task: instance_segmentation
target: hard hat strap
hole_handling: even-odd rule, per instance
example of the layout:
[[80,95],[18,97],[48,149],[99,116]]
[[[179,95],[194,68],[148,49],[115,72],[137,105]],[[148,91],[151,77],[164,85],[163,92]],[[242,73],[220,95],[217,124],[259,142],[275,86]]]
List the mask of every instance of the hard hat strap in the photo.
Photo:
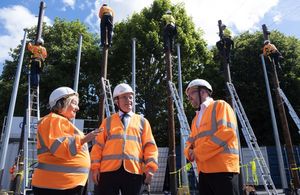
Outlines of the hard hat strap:
[[199,86],[198,87],[198,92],[199,100],[199,104],[198,111],[202,110],[201,109],[202,100],[201,95],[201,88],[203,87]]

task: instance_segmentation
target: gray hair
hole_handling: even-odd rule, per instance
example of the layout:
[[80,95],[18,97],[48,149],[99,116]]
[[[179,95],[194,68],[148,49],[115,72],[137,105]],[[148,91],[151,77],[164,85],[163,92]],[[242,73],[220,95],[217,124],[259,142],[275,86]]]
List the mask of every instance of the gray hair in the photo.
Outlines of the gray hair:
[[51,108],[51,112],[57,113],[58,114],[65,110],[71,103],[73,99],[74,100],[76,97],[76,100],[80,100],[79,99],[77,94],[73,94],[68,96],[67,96],[58,100],[55,105]]

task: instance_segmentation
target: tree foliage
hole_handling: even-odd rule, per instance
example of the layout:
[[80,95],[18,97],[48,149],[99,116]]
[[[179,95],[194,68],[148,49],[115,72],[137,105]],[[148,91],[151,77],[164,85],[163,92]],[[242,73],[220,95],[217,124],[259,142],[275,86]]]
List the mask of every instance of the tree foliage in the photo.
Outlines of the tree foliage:
[[[62,19],[56,18],[52,27],[44,25],[43,30],[43,36],[48,54],[44,71],[41,75],[40,88],[40,98],[41,116],[42,116],[48,113],[47,104],[48,106],[48,98],[51,92],[56,88],[60,86],[68,86],[73,88],[74,77],[77,55],[79,35],[83,35],[80,78],[78,90],[80,94],[85,94],[80,96],[81,100],[80,106],[82,111],[80,112],[78,117],[83,118],[90,116],[90,110],[94,110],[95,113],[98,109],[94,99],[94,94],[89,91],[91,85],[96,85],[99,81],[98,69],[100,69],[99,60],[100,57],[98,43],[100,41],[95,38],[97,37],[87,31],[87,27],[78,21],[68,22]],[[18,57],[21,46],[19,46],[11,52],[12,61],[6,61],[4,67],[0,80],[0,99],[2,100],[0,105],[2,110],[0,118],[2,124],[3,119],[8,109],[10,97],[12,91]],[[15,112],[14,116],[23,116],[25,112],[24,105],[25,99],[27,92],[27,68],[30,58],[30,52],[26,49],[19,86]],[[28,35],[29,41],[35,38],[35,28],[28,29]]]
[[[254,131],[259,142],[263,145],[274,145],[274,139],[267,95],[261,59],[260,54],[261,54],[264,40],[261,32],[252,33],[246,32],[235,38],[234,60],[231,69],[232,79]],[[300,113],[300,100],[297,94],[300,94],[300,63],[299,59],[300,53],[300,41],[293,37],[284,36],[281,32],[273,31],[270,37],[271,42],[277,47],[284,57],[281,63],[282,70],[277,68],[277,71],[281,87],[296,111],[298,113]],[[299,142],[299,136],[295,124],[291,119],[290,115],[286,112],[289,123],[290,131],[294,144]],[[268,76],[273,98],[274,109],[276,109],[276,103],[273,84],[270,73]],[[278,113],[276,113],[277,122],[280,136],[282,131]]]
[[[202,69],[202,64],[207,64],[211,60],[210,53],[205,42],[201,37],[203,32],[196,30],[192,21],[183,8],[182,4],[176,5],[171,5],[170,1],[162,0],[157,0],[148,8],[144,8],[140,13],[136,13],[120,23],[115,25],[112,52],[109,58],[108,73],[108,77],[114,86],[122,81],[131,83],[131,65],[132,61],[131,58],[132,38],[136,38],[136,79],[137,87],[136,92],[137,112],[143,113],[150,122],[157,141],[159,145],[167,145],[167,133],[168,129],[167,124],[167,93],[166,70],[166,65],[163,50],[163,25],[162,16],[167,10],[171,10],[176,20],[176,24],[178,28],[178,35],[175,41],[181,44],[181,54],[182,72],[183,80],[187,82],[199,76]],[[177,82],[177,56],[174,52],[173,63],[173,81]],[[179,128],[177,123],[177,133]]]
[[[218,53],[214,46],[209,52],[206,43],[202,37],[203,33],[200,29],[196,29],[191,19],[187,14],[182,4],[172,5],[170,0],[155,0],[152,5],[116,24],[114,28],[113,45],[109,50],[108,65],[108,78],[113,87],[122,82],[131,83],[132,72],[131,68],[132,62],[132,38],[136,38],[136,111],[143,114],[150,121],[158,146],[167,146],[168,138],[168,128],[166,66],[163,50],[163,22],[160,18],[167,10],[171,10],[175,18],[178,29],[178,34],[176,38],[176,43],[180,43],[183,86],[184,90],[188,82],[196,78],[202,78],[208,80],[213,87],[213,95],[215,99],[226,99],[226,87]],[[66,86],[73,87],[79,34],[83,34],[83,40],[79,86],[78,90],[80,95],[80,111],[77,118],[88,118],[97,119],[100,90],[101,50],[99,43],[98,35],[89,33],[87,27],[79,21],[65,21],[56,17],[53,26],[43,26],[43,36],[49,56],[46,60],[46,69],[41,76],[40,88],[41,112],[42,117],[48,112],[47,108],[48,98],[52,90],[60,86]],[[263,40],[262,34],[258,32],[252,33],[246,32],[234,38],[236,47],[233,51],[233,62],[231,68],[231,77],[258,139],[264,145],[273,145],[272,127],[260,57]],[[298,114],[300,110],[300,100],[297,96],[300,92],[300,41],[293,37],[288,37],[276,31],[271,33],[271,40],[283,54],[282,71],[279,71],[279,78],[281,86]],[[12,61],[6,61],[0,80],[0,125],[2,125],[3,118],[7,113],[11,93],[21,45],[11,51]],[[30,53],[26,50],[21,76],[15,115],[19,116],[25,114],[23,96],[26,95],[27,85],[26,65],[29,63]],[[173,52],[173,82],[177,83],[178,72],[177,65],[177,52]],[[190,122],[194,115],[194,111],[185,98],[184,103],[186,114]],[[296,126],[290,119],[290,128],[294,143],[299,143]],[[28,37],[32,40],[35,36],[35,28],[30,28]],[[176,131],[179,134],[179,124],[175,113]]]

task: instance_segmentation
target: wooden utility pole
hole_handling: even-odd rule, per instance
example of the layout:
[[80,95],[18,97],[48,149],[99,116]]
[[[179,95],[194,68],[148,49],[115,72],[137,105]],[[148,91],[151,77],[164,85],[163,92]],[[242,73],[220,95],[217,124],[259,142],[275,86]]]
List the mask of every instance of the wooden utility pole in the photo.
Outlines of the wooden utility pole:
[[[275,93],[278,112],[280,118],[282,129],[282,131],[286,146],[287,150],[288,161],[289,165],[289,169],[291,173],[291,182],[292,188],[299,189],[300,187],[299,177],[298,172],[297,166],[294,154],[293,147],[290,134],[289,128],[286,116],[284,105],[284,103],[277,89],[280,87],[275,64],[274,59],[271,60],[273,61],[269,62],[271,73],[272,80]],[[262,26],[264,38],[264,40],[270,40],[269,37],[270,33],[267,28],[265,24]]]
[[[229,62],[227,62],[225,54],[225,48],[224,46],[222,51],[220,51],[223,67],[224,69],[224,74],[226,82],[232,83],[231,82],[230,66]],[[224,28],[222,27],[226,25],[223,25],[221,20],[218,20],[219,34],[220,40],[222,41],[224,37],[223,30],[226,28],[222,29]]]
[[[102,59],[101,70],[101,74],[100,78],[102,77],[106,79],[107,77],[107,71],[108,53],[108,48],[109,48],[108,44],[104,44],[103,48]],[[105,104],[104,96],[105,98],[104,89],[102,88],[102,84],[100,84],[100,89],[101,89],[100,93],[99,108],[99,112],[98,116],[99,116],[98,120],[100,125],[103,120],[104,120],[105,114],[105,107],[104,102]],[[107,32],[106,30],[106,34],[107,36]],[[107,40],[106,41],[107,43]]]
[[[220,50],[220,54],[224,72],[225,82],[225,83],[230,82],[228,83],[232,83],[231,76],[230,68],[230,64],[226,57],[225,46],[223,30],[227,27],[223,24],[222,25],[222,20],[218,20],[218,24],[220,41],[224,41],[223,42],[224,47]],[[243,189],[244,183],[243,177],[245,174],[243,169],[241,168],[240,167],[239,182],[239,186],[241,195],[243,193]],[[241,147],[239,131],[237,130],[236,132],[237,134],[239,146],[240,147],[239,152],[239,156],[240,164],[244,163],[243,162],[243,159],[241,151]],[[228,103],[235,109],[233,105],[233,101],[228,90],[226,90],[227,97],[226,98]]]
[[174,108],[171,91],[168,84],[170,80],[172,83],[172,69],[171,54],[171,50],[170,46],[169,46],[165,54],[166,58],[167,78],[167,83],[168,95],[167,99],[168,109],[168,125],[169,145],[169,154],[168,158],[170,174],[170,186],[171,194],[173,195],[177,194],[176,169],[176,163],[175,142],[175,133],[174,112]]
[[37,31],[35,41],[36,44],[37,42],[37,40],[41,38],[42,32],[43,21],[44,13],[46,6],[44,1],[42,1],[40,2],[39,13],[37,28]]

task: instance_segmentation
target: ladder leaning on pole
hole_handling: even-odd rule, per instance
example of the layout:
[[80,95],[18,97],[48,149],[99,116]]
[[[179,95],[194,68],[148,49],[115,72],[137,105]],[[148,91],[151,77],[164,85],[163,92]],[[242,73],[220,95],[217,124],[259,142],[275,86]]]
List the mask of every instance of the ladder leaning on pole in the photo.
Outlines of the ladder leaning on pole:
[[241,103],[238,96],[233,84],[228,82],[227,81],[227,86],[231,96],[233,104],[234,109],[238,117],[242,127],[241,129],[248,146],[252,153],[257,163],[262,174],[261,175],[264,187],[268,194],[278,194],[270,174],[269,168],[268,168],[261,151],[259,146],[255,135],[248,119]]
[[102,87],[104,95],[105,105],[106,117],[111,115],[111,114],[115,113],[115,108],[114,104],[111,90],[111,86],[109,80],[104,78],[105,77],[101,77],[102,85]]
[[24,194],[28,193],[27,192],[27,191],[31,191],[32,186],[31,185],[32,176],[35,165],[37,162],[37,151],[36,147],[37,139],[36,141],[37,131],[37,123],[40,119],[39,93],[39,86],[36,87],[38,88],[31,88],[30,81],[30,74],[29,72],[28,79],[28,106],[26,110],[26,126],[24,136],[24,178],[23,182],[24,190]]
[[289,101],[282,90],[283,89],[277,88],[278,91],[281,97],[284,101],[286,105],[288,108],[289,112],[291,116],[298,128],[298,132],[300,135],[300,122],[299,118],[296,113]]
[[[174,103],[175,103],[178,114],[177,115],[180,125],[180,133],[183,138],[185,144],[187,140],[191,131],[190,128],[187,118],[185,114],[183,106],[178,94],[175,84],[170,81],[169,82],[169,87],[171,91],[172,96]],[[192,164],[195,175],[198,181],[198,173],[197,169],[196,164],[194,161]]]

